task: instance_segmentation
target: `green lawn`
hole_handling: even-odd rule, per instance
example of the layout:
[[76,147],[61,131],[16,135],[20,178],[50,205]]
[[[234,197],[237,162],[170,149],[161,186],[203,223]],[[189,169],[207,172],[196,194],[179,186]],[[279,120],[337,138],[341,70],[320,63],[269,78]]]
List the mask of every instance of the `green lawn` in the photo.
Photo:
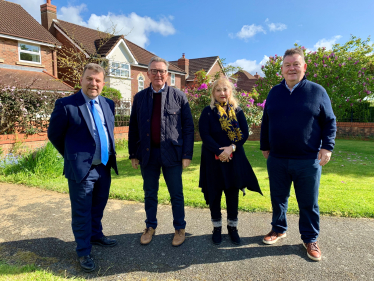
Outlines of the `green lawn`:
[[[323,169],[321,181],[319,201],[321,214],[350,217],[369,217],[374,218],[374,142],[368,141],[344,140],[336,140],[336,146],[331,161]],[[271,208],[268,177],[266,167],[266,161],[263,157],[257,141],[248,141],[245,145],[246,154],[258,178],[264,197],[257,193],[247,192],[246,197],[240,196],[239,205],[240,210],[253,212],[258,211],[271,212]],[[110,197],[115,198],[143,202],[142,178],[139,170],[133,169],[127,155],[127,148],[122,146],[118,151],[118,158],[119,176],[113,175]],[[67,181],[61,174],[61,165],[53,164],[54,172],[43,173],[45,163],[39,165],[35,172],[28,169],[15,169],[10,175],[0,175],[0,181],[19,183],[68,193]],[[198,185],[201,142],[195,142],[194,156],[191,166],[183,172],[185,202],[186,206],[206,207],[203,196]],[[159,202],[163,204],[170,204],[170,199],[165,182],[161,175],[159,195]],[[297,203],[292,189],[289,205],[289,213],[298,213]]]

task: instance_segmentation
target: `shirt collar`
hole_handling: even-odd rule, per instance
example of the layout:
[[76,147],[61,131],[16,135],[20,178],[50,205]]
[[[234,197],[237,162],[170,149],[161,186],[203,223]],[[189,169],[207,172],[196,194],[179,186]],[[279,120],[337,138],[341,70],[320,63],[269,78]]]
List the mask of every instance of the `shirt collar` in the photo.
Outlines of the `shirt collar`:
[[294,85],[292,89],[291,90],[287,84],[287,83],[285,80],[285,85],[288,90],[292,93],[297,87],[300,83],[300,82]]
[[165,83],[161,89],[157,92],[154,90],[152,85],[151,83],[151,88],[154,93],[159,93],[163,91],[165,87],[166,83]]
[[95,97],[97,98],[92,99],[85,94],[84,93],[82,89],[81,91],[86,102],[86,103],[90,103],[91,100],[94,100],[98,105],[99,103],[99,96]]

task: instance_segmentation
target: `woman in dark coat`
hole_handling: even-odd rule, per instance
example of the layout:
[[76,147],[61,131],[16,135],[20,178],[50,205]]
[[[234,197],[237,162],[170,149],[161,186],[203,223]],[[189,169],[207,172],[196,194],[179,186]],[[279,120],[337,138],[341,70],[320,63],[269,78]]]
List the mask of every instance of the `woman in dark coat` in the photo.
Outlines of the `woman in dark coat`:
[[202,147],[199,185],[202,189],[206,202],[210,206],[211,218],[214,227],[212,239],[214,244],[220,244],[222,240],[221,234],[222,228],[221,203],[222,192],[224,192],[226,197],[227,215],[227,225],[229,236],[234,244],[240,244],[240,238],[237,231],[238,217],[238,205],[239,189],[244,192],[245,188],[262,194],[257,179],[245,154],[243,146],[249,136],[248,125],[244,114],[233,95],[234,91],[234,86],[227,78],[221,78],[214,82],[211,97],[211,104],[204,109],[200,117],[199,124],[199,131],[203,143]]

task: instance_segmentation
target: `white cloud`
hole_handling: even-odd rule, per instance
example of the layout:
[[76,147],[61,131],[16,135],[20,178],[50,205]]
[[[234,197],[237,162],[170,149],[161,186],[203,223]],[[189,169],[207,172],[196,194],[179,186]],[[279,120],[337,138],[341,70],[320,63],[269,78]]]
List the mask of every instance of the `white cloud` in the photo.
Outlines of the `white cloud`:
[[326,39],[325,38],[320,40],[314,45],[313,49],[307,49],[307,51],[314,51],[321,47],[325,47],[327,51],[328,50],[332,50],[332,46],[342,37],[341,35],[337,35],[328,40]]
[[277,31],[282,31],[286,29],[287,29],[287,28],[286,24],[280,23],[271,23],[268,18],[264,21],[267,23],[269,30],[274,32]]
[[266,64],[265,63],[269,60],[269,57],[265,55],[264,56],[263,58],[258,64],[256,60],[239,59],[232,63],[229,63],[229,65],[240,67],[248,72],[253,75],[257,74],[256,73],[263,77],[264,75],[264,73],[262,71],[261,66]]
[[61,7],[57,16],[57,18],[62,20],[66,21],[80,25],[86,25],[86,24],[80,14],[82,13],[80,12],[87,10],[87,8],[86,4],[82,3],[81,5],[77,6],[75,6]]
[[252,37],[258,33],[262,32],[265,34],[267,33],[261,25],[257,25],[253,24],[251,25],[244,25],[239,32],[238,32],[234,35],[231,33],[228,35],[232,38],[237,37],[243,39],[247,39]]
[[40,9],[40,5],[44,4],[47,2],[44,0],[13,0],[9,1],[20,5],[40,23],[41,21]]
[[[115,26],[115,34],[121,34],[125,35],[127,39],[142,47],[146,47],[149,42],[149,37],[150,33],[158,33],[164,36],[173,35],[176,31],[171,21],[173,20],[173,16],[169,16],[156,20],[146,16],[142,17],[134,13],[127,15],[118,15],[110,12],[106,15],[101,15],[91,14],[90,18],[86,21],[84,21],[81,15],[83,11],[87,11],[87,5],[83,3],[77,6],[58,7],[58,13],[57,18],[63,20],[80,25],[99,30],[111,33]],[[46,0],[12,0],[12,2],[19,4],[39,22],[40,22],[40,5],[45,4]]]

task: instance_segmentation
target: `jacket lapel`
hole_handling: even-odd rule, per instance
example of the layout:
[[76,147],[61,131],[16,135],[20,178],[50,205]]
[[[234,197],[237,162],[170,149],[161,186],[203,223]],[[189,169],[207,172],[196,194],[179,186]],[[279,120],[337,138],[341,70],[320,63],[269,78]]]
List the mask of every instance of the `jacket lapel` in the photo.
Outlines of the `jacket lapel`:
[[112,112],[109,105],[104,97],[100,96],[99,95],[99,99],[103,112],[104,116],[107,126],[110,137],[113,143],[114,137],[113,133],[114,129],[114,124],[115,123],[111,122],[110,115]]
[[94,138],[94,135],[91,121],[90,117],[90,113],[88,111],[87,105],[83,96],[83,94],[80,89],[80,91],[76,94],[76,101],[79,108],[85,121],[90,132],[92,137]]

